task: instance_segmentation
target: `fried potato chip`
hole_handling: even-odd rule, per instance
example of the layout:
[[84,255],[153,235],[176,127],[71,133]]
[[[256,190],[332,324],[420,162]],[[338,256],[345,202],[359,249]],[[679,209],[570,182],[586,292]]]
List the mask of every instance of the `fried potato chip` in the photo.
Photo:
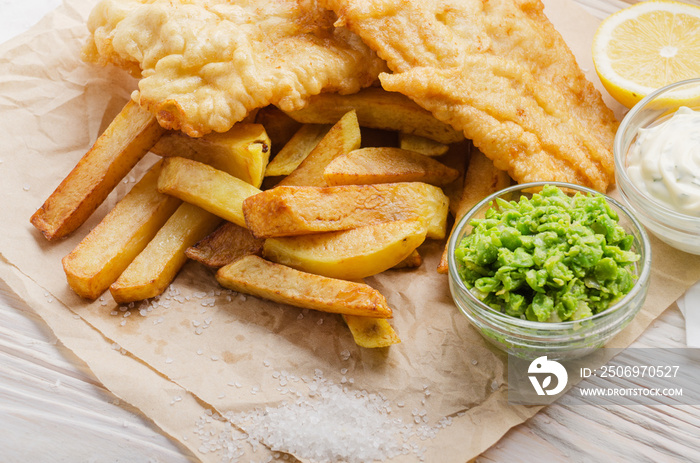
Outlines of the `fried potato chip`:
[[378,348],[387,347],[401,342],[399,337],[391,325],[386,319],[349,315],[343,315],[343,318],[350,330],[357,345],[364,348]]
[[103,219],[62,261],[69,285],[79,296],[90,299],[96,299],[116,280],[138,254],[143,250],[181,203],[180,199],[161,193],[157,189],[158,178],[161,171],[162,161],[158,161],[132,188]]
[[337,157],[360,147],[361,139],[360,129],[355,112],[351,110],[343,115],[330,129],[294,171],[280,181],[277,185],[294,185],[325,186],[326,184],[323,173],[327,164]]
[[183,157],[204,163],[238,178],[256,187],[260,187],[267,167],[271,149],[271,141],[264,128],[261,124],[250,124],[240,123],[233,126],[229,131],[222,133],[213,132],[198,138],[192,138],[181,132],[172,131],[163,135],[151,149],[153,153],[166,157]]
[[245,228],[230,222],[225,222],[213,232],[186,250],[185,253],[187,257],[211,268],[219,268],[244,256],[249,255],[261,255],[264,240],[253,237],[249,230]]
[[393,147],[369,147],[355,150],[334,159],[327,165],[324,171],[324,178],[329,186],[340,185],[389,183],[406,182],[422,182],[438,186],[446,185],[457,179],[460,174],[458,170],[449,167],[432,158],[415,152]]
[[279,264],[271,262],[257,256],[250,255],[233,262],[219,269],[216,275],[217,281],[225,288],[280,303],[332,313],[339,313],[368,317],[391,318],[392,312],[385,299],[379,292],[365,284],[330,278],[304,272]]
[[[455,224],[476,204],[487,196],[510,185],[511,179],[506,172],[495,168],[492,161],[475,148],[471,154],[463,187],[463,191],[455,215]],[[445,247],[437,271],[442,274],[448,273],[448,262],[447,247]]]
[[180,198],[185,201],[196,205],[224,219],[245,227],[245,221],[242,210],[243,201],[248,197],[260,193],[259,189],[231,175],[200,162],[178,157],[164,158],[163,168],[158,181],[158,191]]
[[144,156],[164,132],[153,115],[141,108],[130,100],[89,150],[38,210],[32,215],[30,222],[49,240],[55,240],[69,234],[82,225],[105,199],[114,188]]
[[425,239],[427,229],[423,218],[386,222],[341,231],[288,237],[272,238],[265,240],[263,247],[263,256],[268,259],[300,270],[333,278],[348,279],[359,279],[374,275],[395,266],[409,256]]
[[124,303],[146,299],[154,297],[162,293],[172,281],[187,260],[185,250],[211,232],[221,223],[222,219],[198,207],[188,203],[182,203],[148,244],[136,257],[109,288],[113,298],[118,303]]
[[388,92],[380,88],[370,87],[353,94],[345,95],[327,92],[311,97],[308,103],[303,109],[286,113],[297,121],[303,123],[328,124],[339,120],[341,116],[351,110],[355,110],[360,126],[395,131],[422,136],[447,144],[463,140],[463,134],[445,123],[438,120],[428,111],[424,109],[407,97],[397,92]]
[[383,222],[421,217],[428,222],[428,238],[440,239],[445,238],[449,201],[440,188],[420,182],[367,185],[352,185],[328,187],[303,187],[283,186],[270,189],[248,198],[242,204],[247,228],[258,238],[264,238],[343,230]]
[[331,126],[318,124],[304,124],[282,148],[268,165],[265,172],[265,176],[279,176],[288,175],[296,169],[317,145],[328,132]]

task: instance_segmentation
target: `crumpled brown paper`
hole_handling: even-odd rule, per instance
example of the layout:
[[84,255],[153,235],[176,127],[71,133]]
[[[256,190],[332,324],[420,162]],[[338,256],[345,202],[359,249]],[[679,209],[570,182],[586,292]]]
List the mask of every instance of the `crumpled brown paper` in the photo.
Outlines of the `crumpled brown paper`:
[[[0,159],[0,188],[3,205],[0,277],[47,322],[59,338],[90,366],[107,388],[139,409],[201,461],[220,461],[226,452],[210,450],[199,437],[202,431],[232,434],[231,424],[209,418],[209,409],[221,414],[277,405],[290,399],[280,382],[280,372],[299,378],[322,373],[324,378],[352,389],[381,393],[392,406],[391,417],[412,423],[417,410],[425,410],[430,426],[444,417],[452,417],[451,424],[438,431],[434,439],[417,443],[426,447],[425,461],[462,462],[471,459],[500,439],[509,429],[535,414],[539,408],[508,405],[505,381],[506,356],[488,346],[453,305],[445,276],[434,272],[444,243],[430,242],[420,248],[426,260],[419,269],[390,271],[366,280],[385,295],[395,314],[392,324],[404,342],[383,350],[360,349],[338,316],[292,308],[225,291],[217,285],[210,270],[190,261],[165,295],[155,300],[129,308],[116,305],[108,294],[93,303],[78,298],[67,286],[60,261],[132,185],[137,176],[128,177],[84,226],[65,240],[49,244],[29,223],[29,219],[124,104],[136,82],[115,68],[98,68],[81,62],[78,55],[87,35],[85,21],[94,1],[69,0],[26,34],[0,47],[0,132],[4,145]],[[700,277],[700,257],[683,254],[653,239],[654,264],[648,300],[640,315],[613,343],[618,346],[628,345],[667,307]],[[595,82],[589,46],[597,22],[568,1],[546,1],[548,14]],[[272,452],[267,447],[242,445],[240,461],[261,460]],[[140,164],[140,170],[155,158],[148,157]],[[416,461],[413,454],[395,460]]]

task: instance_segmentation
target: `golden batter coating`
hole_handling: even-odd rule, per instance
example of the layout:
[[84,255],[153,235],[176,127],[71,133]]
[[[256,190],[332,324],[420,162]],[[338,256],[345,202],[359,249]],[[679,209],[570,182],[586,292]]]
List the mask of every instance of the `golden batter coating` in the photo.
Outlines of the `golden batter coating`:
[[500,170],[505,170],[518,182],[553,180],[572,182],[604,191],[614,182],[612,144],[618,121],[605,105],[599,93],[585,77],[568,47],[543,12],[543,4],[537,0],[321,0],[321,4],[335,11],[339,18],[336,24],[356,33],[385,60],[393,73],[380,74],[381,85],[387,90],[404,93],[443,121],[462,131]]
[[308,97],[323,92],[354,93],[376,81],[377,75],[387,67],[356,35],[347,30],[333,28],[334,15],[311,0],[102,0],[91,12],[88,25],[92,35],[84,50],[84,59],[105,65],[111,63],[127,69],[142,80],[132,98],[156,116],[162,127],[181,130],[192,136],[200,136],[212,131],[223,132],[245,117],[251,110],[273,104],[290,111],[302,108]]

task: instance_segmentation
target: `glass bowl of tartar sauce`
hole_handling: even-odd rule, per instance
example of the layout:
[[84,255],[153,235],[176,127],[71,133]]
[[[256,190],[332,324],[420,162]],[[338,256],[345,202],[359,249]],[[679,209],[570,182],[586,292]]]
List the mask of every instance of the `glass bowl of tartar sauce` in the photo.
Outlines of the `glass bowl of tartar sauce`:
[[648,230],[660,239],[673,247],[692,254],[700,254],[700,77],[668,85],[652,93],[635,105],[623,119],[616,134],[613,146],[616,182],[622,198]]

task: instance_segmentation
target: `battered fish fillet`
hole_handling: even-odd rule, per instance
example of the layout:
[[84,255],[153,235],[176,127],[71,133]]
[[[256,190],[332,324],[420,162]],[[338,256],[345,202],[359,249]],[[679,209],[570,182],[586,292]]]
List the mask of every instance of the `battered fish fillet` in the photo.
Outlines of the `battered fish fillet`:
[[335,11],[338,16],[337,27],[343,26],[356,33],[385,60],[392,72],[379,75],[385,90],[401,92],[414,100],[441,120],[460,130],[502,170],[506,170],[518,182],[553,180],[572,182],[604,191],[614,182],[612,144],[617,123],[613,114],[604,104],[598,91],[586,79],[564,41],[544,14],[540,0],[320,0],[321,4]]
[[142,77],[132,98],[156,116],[162,127],[181,130],[192,136],[200,136],[212,131],[224,132],[254,109],[273,104],[289,112],[303,107],[308,97],[323,92],[353,93],[375,82],[379,73],[387,70],[386,65],[354,33],[333,27],[334,14],[310,0],[103,0],[92,10],[88,23],[92,35],[82,54],[87,61],[103,64],[111,63],[127,69],[137,77]]

